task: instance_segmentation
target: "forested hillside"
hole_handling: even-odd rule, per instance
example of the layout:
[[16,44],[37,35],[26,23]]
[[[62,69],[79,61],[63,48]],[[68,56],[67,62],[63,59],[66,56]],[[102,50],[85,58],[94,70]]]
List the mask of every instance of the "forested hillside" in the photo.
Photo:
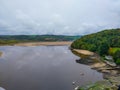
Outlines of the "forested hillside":
[[120,60],[120,29],[112,29],[110,30],[106,30],[96,33],[84,36],[77,40],[72,43],[71,47],[77,49],[83,49],[92,51],[97,53],[101,55],[101,56],[105,55],[110,54],[110,52],[116,51],[113,53],[112,54],[113,56],[119,58],[119,62]]

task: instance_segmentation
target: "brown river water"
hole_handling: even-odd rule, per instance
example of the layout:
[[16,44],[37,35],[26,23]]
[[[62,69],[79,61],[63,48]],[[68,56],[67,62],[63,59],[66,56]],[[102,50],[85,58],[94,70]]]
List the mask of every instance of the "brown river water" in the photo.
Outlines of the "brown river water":
[[[101,80],[103,79],[103,75],[95,70],[92,70],[89,66],[77,63],[76,62],[77,59],[79,59],[79,57],[73,54],[68,48],[68,46],[33,46],[29,47],[15,46],[1,46],[0,49],[3,53],[2,57],[0,57],[0,86],[4,88],[6,89],[4,90],[74,90],[75,87],[84,85]],[[72,82],[76,82],[75,85],[72,85]]]

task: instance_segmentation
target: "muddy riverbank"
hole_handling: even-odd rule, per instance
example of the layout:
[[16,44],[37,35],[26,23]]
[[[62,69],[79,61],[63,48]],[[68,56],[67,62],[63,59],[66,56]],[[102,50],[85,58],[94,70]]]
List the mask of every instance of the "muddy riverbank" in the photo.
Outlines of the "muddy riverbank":
[[102,90],[107,90],[105,89],[112,90],[118,90],[118,86],[120,85],[120,66],[114,66],[113,64],[113,66],[110,64],[108,64],[112,62],[102,60],[102,58],[98,55],[92,52],[85,50],[74,50],[73,48],[72,52],[78,56],[80,56],[80,59],[75,61],[78,63],[88,65],[93,69],[98,71],[99,72],[103,73],[103,76],[104,80],[96,82],[96,83],[91,84],[81,87],[77,90],[92,90],[90,89],[95,90],[99,90],[97,89]]

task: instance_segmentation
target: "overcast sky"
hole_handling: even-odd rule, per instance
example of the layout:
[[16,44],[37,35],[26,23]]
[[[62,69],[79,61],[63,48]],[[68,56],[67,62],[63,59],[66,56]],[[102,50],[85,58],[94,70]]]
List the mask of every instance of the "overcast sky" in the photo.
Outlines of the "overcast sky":
[[99,31],[105,29],[115,28],[119,28],[120,26],[120,0],[0,0],[0,35],[5,34],[36,34],[47,34],[66,35],[76,35],[87,34]]

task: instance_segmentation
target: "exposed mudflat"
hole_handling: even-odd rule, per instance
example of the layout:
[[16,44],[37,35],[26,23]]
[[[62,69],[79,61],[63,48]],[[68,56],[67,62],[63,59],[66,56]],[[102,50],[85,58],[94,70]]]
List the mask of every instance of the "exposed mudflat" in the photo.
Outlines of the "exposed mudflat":
[[60,41],[62,42],[58,41],[60,42],[34,42],[20,43],[14,45],[17,46],[60,46],[67,45],[71,45],[72,42],[68,41],[70,42],[66,41]]

